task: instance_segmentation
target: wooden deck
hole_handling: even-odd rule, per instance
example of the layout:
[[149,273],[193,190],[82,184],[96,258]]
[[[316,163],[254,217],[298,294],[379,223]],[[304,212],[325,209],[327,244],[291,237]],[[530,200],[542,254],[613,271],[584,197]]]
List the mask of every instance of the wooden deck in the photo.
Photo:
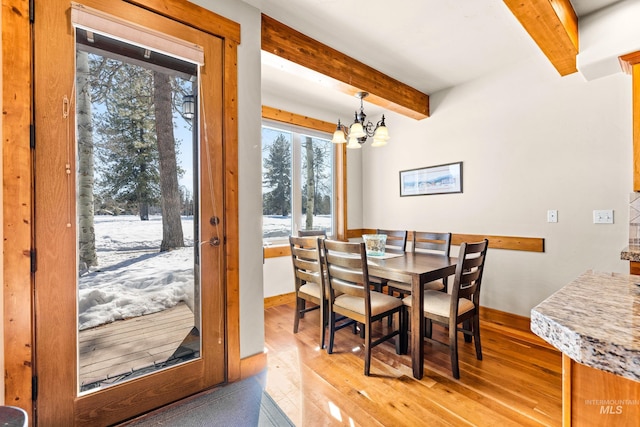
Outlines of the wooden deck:
[[115,322],[79,332],[79,382],[81,386],[99,381],[118,382],[126,375],[139,370],[163,363],[172,357],[190,335],[194,327],[194,315],[185,303],[181,303],[176,306],[158,313]]

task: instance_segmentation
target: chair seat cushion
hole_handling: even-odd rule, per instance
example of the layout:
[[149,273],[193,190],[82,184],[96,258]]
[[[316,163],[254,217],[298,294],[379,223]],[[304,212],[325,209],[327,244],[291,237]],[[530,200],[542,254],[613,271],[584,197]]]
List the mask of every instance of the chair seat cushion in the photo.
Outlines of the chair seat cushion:
[[[388,295],[373,291],[370,292],[371,308],[371,315],[374,316],[392,310],[401,306],[403,302],[399,299]],[[364,298],[346,294],[343,294],[335,298],[334,305],[363,315],[365,314],[365,302]]]
[[[438,291],[427,290],[424,295],[424,313],[429,313],[443,317],[449,317],[451,300],[451,295]],[[458,305],[458,316],[474,309],[474,303],[468,299],[460,298]],[[412,302],[412,296],[410,295],[402,300],[405,305],[411,306]]]
[[303,293],[314,297],[318,299],[321,299],[321,292],[320,287],[318,284],[314,283],[306,283],[300,287],[298,291],[299,293]]
[[[389,287],[403,291],[405,293],[411,293],[411,284],[407,283],[397,282],[393,281],[389,281],[388,284]],[[439,291],[445,288],[444,284],[440,281],[433,281],[424,284],[424,290],[434,290]]]

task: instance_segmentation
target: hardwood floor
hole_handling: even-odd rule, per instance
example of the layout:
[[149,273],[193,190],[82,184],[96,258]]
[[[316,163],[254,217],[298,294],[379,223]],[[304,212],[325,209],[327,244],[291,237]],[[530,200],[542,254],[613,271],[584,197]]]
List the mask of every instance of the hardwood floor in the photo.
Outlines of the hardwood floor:
[[[481,322],[483,361],[476,360],[473,346],[459,337],[460,381],[451,376],[448,346],[425,342],[425,375],[420,381],[413,378],[410,355],[396,355],[392,341],[372,349],[371,377],[363,376],[363,341],[348,328],[337,332],[333,355],[319,349],[318,311],[307,313],[301,321],[298,335],[292,332],[294,313],[293,304],[268,307],[265,311],[265,341],[268,352],[267,391],[297,426],[323,426],[327,425],[368,426],[468,425],[481,426],[561,426],[561,354],[530,332],[507,327],[495,322]],[[447,342],[444,329],[434,325],[434,338]],[[386,322],[378,322],[379,332],[386,328]]]

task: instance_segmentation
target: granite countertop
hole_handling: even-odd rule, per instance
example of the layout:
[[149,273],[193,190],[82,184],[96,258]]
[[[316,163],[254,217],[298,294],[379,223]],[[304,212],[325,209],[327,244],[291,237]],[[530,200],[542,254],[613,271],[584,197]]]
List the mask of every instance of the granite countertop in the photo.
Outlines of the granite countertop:
[[627,260],[635,262],[640,262],[640,246],[636,245],[630,245],[625,248],[621,253],[621,259],[623,260]]
[[640,382],[640,284],[640,276],[587,271],[531,310],[531,330],[539,336],[575,361],[591,367],[616,374]]

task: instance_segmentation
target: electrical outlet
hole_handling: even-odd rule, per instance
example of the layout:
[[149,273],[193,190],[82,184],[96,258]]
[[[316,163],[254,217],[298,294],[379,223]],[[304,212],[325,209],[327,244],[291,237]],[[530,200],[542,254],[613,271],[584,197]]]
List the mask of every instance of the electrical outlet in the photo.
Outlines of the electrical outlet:
[[558,221],[558,211],[556,210],[548,210],[547,215],[547,222],[552,223],[557,223]]
[[596,224],[613,224],[614,220],[613,214],[613,210],[593,210],[593,223]]

